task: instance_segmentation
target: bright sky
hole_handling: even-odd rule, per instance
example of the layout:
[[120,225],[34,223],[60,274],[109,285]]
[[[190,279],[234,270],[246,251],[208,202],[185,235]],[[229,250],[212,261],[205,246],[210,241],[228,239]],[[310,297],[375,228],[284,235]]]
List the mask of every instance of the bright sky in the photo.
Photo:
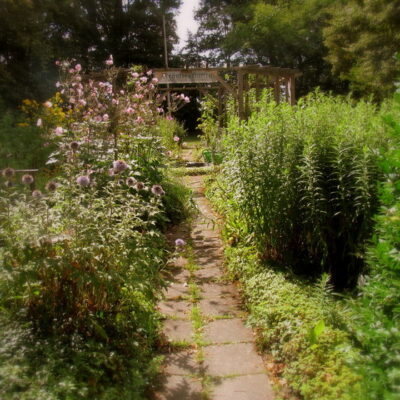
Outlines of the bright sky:
[[187,31],[195,32],[197,28],[197,24],[193,17],[194,13],[194,9],[198,8],[200,0],[182,0],[182,4],[179,10],[179,13],[176,19],[177,21],[177,33],[180,39],[178,46],[179,49],[183,47],[187,38]]

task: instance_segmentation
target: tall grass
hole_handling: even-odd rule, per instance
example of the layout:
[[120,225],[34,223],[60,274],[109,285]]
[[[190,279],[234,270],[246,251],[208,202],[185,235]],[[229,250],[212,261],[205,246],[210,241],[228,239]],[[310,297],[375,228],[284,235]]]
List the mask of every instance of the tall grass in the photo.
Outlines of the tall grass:
[[385,145],[385,130],[374,105],[366,101],[355,104],[348,98],[336,98],[316,92],[299,101],[296,107],[264,101],[258,105],[258,111],[245,123],[231,116],[224,142],[224,147],[226,163],[222,174],[248,224],[247,229],[253,233],[264,258],[292,265],[293,271],[310,276],[317,276],[323,272],[329,273],[336,288],[353,287],[362,269],[365,242],[370,237],[373,223],[372,217],[378,207],[376,183],[379,177],[377,148]]

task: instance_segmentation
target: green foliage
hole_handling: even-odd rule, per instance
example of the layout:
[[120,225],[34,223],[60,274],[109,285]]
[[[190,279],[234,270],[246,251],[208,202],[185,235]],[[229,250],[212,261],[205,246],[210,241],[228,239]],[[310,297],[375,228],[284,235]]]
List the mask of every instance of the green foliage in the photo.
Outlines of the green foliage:
[[355,360],[355,368],[366,376],[365,380],[369,395],[365,399],[378,400],[393,400],[397,398],[400,391],[400,279],[399,271],[400,267],[399,247],[400,243],[400,152],[399,148],[400,140],[400,93],[396,92],[393,107],[391,114],[386,116],[385,120],[391,131],[391,142],[388,150],[382,152],[381,167],[384,173],[385,180],[381,185],[379,194],[382,206],[379,213],[376,217],[376,224],[373,244],[369,247],[367,256],[368,274],[362,287],[360,297],[355,303],[356,318],[352,321],[354,332],[363,351],[361,358]]
[[15,106],[24,98],[36,98],[42,100],[51,95],[58,75],[54,63],[58,59],[79,58],[88,69],[104,69],[104,61],[109,54],[113,54],[116,65],[126,67],[135,64],[147,65],[153,67],[164,66],[163,51],[162,14],[166,15],[167,42],[169,53],[177,40],[174,16],[174,12],[181,2],[177,0],[148,0],[144,1],[118,0],[48,0],[0,0],[0,88],[1,96],[8,106]]
[[367,102],[352,104],[350,100],[331,97],[315,93],[299,101],[296,107],[285,104],[277,105],[264,99],[260,106],[260,112],[253,114],[247,123],[241,123],[235,116],[230,120],[224,140],[224,163],[222,176],[246,222],[248,231],[254,233],[254,238],[264,258],[291,266],[296,272],[316,277],[323,272],[329,273],[336,288],[350,287],[354,285],[362,266],[365,241],[371,236],[372,218],[377,206],[376,183],[379,176],[377,147],[385,145],[384,127],[373,105]]
[[[122,397],[133,400],[144,399],[144,392],[155,372],[154,349],[158,341],[159,321],[156,305],[163,284],[159,272],[166,255],[162,231],[166,224],[184,215],[187,192],[166,176],[165,167],[166,159],[156,125],[159,117],[151,80],[132,73],[124,90],[113,91],[115,81],[82,81],[78,63],[61,82],[67,101],[59,107],[69,111],[56,128],[44,121],[34,128],[24,127],[28,132],[36,132],[56,147],[46,164],[53,167],[53,182],[42,191],[33,191],[29,184],[10,168],[3,169],[0,194],[0,304],[2,327],[0,334],[2,349],[0,353],[0,397],[6,399],[79,399],[92,398],[108,400]],[[115,68],[109,68],[109,79],[115,78]],[[50,102],[45,107],[51,111],[56,106]],[[63,63],[64,73],[71,66]],[[138,101],[146,95],[146,101]]]
[[47,160],[49,155],[53,148],[44,138],[41,131],[38,127],[26,124],[22,122],[23,120],[20,115],[8,113],[0,119],[0,140],[1,144],[0,151],[0,160],[2,160],[1,167],[7,165],[16,169],[36,169],[42,167]]
[[388,2],[380,0],[365,0],[361,1],[355,0],[337,0],[332,4],[331,15],[328,21],[328,25],[324,30],[324,43],[328,49],[327,60],[333,65],[333,71],[343,79],[349,80],[351,84],[351,89],[362,95],[374,94],[376,98],[380,100],[393,92],[395,80],[398,68],[398,63],[394,57],[399,48],[400,34],[400,4],[398,0]]
[[240,280],[244,294],[246,304],[250,312],[249,321],[258,333],[259,344],[266,353],[273,356],[274,361],[291,387],[301,394],[305,400],[362,400],[364,394],[360,383],[361,377],[352,371],[346,363],[349,353],[357,354],[343,326],[345,321],[350,318],[351,314],[342,303],[334,301],[325,275],[315,286],[287,272],[279,271],[271,265],[262,261],[262,256],[254,245],[254,236],[247,231],[246,216],[242,214],[233,196],[227,197],[225,184],[221,184],[221,175],[216,183],[208,185],[208,194],[224,216],[224,237],[228,245],[225,250],[226,264],[231,277]]

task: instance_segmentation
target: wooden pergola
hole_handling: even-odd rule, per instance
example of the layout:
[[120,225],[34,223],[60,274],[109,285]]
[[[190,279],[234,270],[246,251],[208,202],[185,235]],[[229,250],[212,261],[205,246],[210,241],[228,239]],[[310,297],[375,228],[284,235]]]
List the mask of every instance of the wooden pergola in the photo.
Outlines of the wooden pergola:
[[265,88],[273,89],[275,101],[279,103],[284,100],[294,105],[296,100],[295,95],[295,78],[301,75],[300,71],[293,69],[254,65],[247,66],[204,68],[190,68],[186,69],[176,68],[153,69],[154,76],[158,79],[159,90],[165,92],[172,92],[190,90],[196,90],[201,93],[205,94],[211,91],[217,91],[219,103],[219,114],[222,114],[224,106],[224,100],[227,94],[231,95],[235,100],[238,115],[242,119],[246,119],[250,113],[250,108],[249,93],[250,89],[255,89],[256,99],[260,98],[261,90]]

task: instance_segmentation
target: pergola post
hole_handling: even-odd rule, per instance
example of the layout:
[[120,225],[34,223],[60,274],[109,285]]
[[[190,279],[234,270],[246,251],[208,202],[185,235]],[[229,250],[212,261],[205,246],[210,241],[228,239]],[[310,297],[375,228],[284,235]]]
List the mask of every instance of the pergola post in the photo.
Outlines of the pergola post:
[[276,76],[274,82],[274,98],[276,103],[279,104],[280,102],[280,80],[278,76]]
[[239,71],[237,75],[238,83],[238,90],[237,94],[238,104],[238,115],[241,121],[245,118],[244,111],[244,100],[243,96],[244,82],[244,77],[243,72]]
[[288,84],[289,92],[289,101],[291,105],[295,105],[296,104],[295,89],[295,78],[292,74],[289,79],[289,86]]

